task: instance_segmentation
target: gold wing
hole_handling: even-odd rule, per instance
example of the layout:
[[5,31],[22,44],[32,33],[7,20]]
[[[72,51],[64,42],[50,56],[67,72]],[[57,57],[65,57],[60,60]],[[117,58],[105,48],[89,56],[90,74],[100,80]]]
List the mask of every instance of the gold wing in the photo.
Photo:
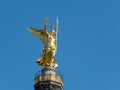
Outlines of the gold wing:
[[33,28],[28,28],[28,29],[31,33],[39,38],[40,38],[40,39],[46,46],[49,36],[48,32],[46,30],[42,30],[41,28],[41,30]]

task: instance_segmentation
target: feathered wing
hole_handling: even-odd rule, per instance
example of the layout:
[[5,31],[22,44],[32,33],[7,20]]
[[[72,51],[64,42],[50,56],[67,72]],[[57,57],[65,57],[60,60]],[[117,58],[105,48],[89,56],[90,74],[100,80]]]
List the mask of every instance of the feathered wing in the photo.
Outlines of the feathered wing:
[[40,38],[40,39],[44,44],[48,44],[47,43],[49,36],[48,32],[45,30],[41,30],[32,28],[28,28],[29,31],[34,35]]

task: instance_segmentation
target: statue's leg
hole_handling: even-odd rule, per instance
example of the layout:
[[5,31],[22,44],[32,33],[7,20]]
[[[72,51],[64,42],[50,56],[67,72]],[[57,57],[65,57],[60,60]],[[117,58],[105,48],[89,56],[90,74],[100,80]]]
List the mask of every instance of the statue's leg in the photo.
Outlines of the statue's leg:
[[48,57],[49,49],[50,48],[45,48],[43,51],[45,59],[46,58]]
[[52,52],[52,57],[50,61],[50,66],[53,66],[53,62],[55,57],[55,50],[52,50],[51,54]]

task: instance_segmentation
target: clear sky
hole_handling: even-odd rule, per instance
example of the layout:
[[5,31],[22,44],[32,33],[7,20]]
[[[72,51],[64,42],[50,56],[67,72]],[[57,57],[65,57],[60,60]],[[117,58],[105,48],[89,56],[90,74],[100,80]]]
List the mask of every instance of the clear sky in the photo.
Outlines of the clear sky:
[[0,3],[0,90],[34,90],[33,84],[34,78],[34,74],[38,71],[43,69],[35,63],[40,54],[41,56],[43,45],[38,38],[34,36],[26,30],[28,27],[43,28],[43,21],[45,17],[49,18],[49,26],[55,26],[55,20],[57,15],[59,18],[59,27],[58,46],[58,50],[56,58],[59,65],[58,70],[63,73],[64,79],[64,90],[120,90],[120,0],[1,0]]

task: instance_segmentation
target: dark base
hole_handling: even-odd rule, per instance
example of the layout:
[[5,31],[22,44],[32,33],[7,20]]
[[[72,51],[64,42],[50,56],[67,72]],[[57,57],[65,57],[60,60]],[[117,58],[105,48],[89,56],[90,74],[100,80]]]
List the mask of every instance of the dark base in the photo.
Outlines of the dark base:
[[63,87],[62,89],[61,84],[51,81],[44,81],[46,82],[41,82],[35,85],[34,86],[35,90],[63,90]]

